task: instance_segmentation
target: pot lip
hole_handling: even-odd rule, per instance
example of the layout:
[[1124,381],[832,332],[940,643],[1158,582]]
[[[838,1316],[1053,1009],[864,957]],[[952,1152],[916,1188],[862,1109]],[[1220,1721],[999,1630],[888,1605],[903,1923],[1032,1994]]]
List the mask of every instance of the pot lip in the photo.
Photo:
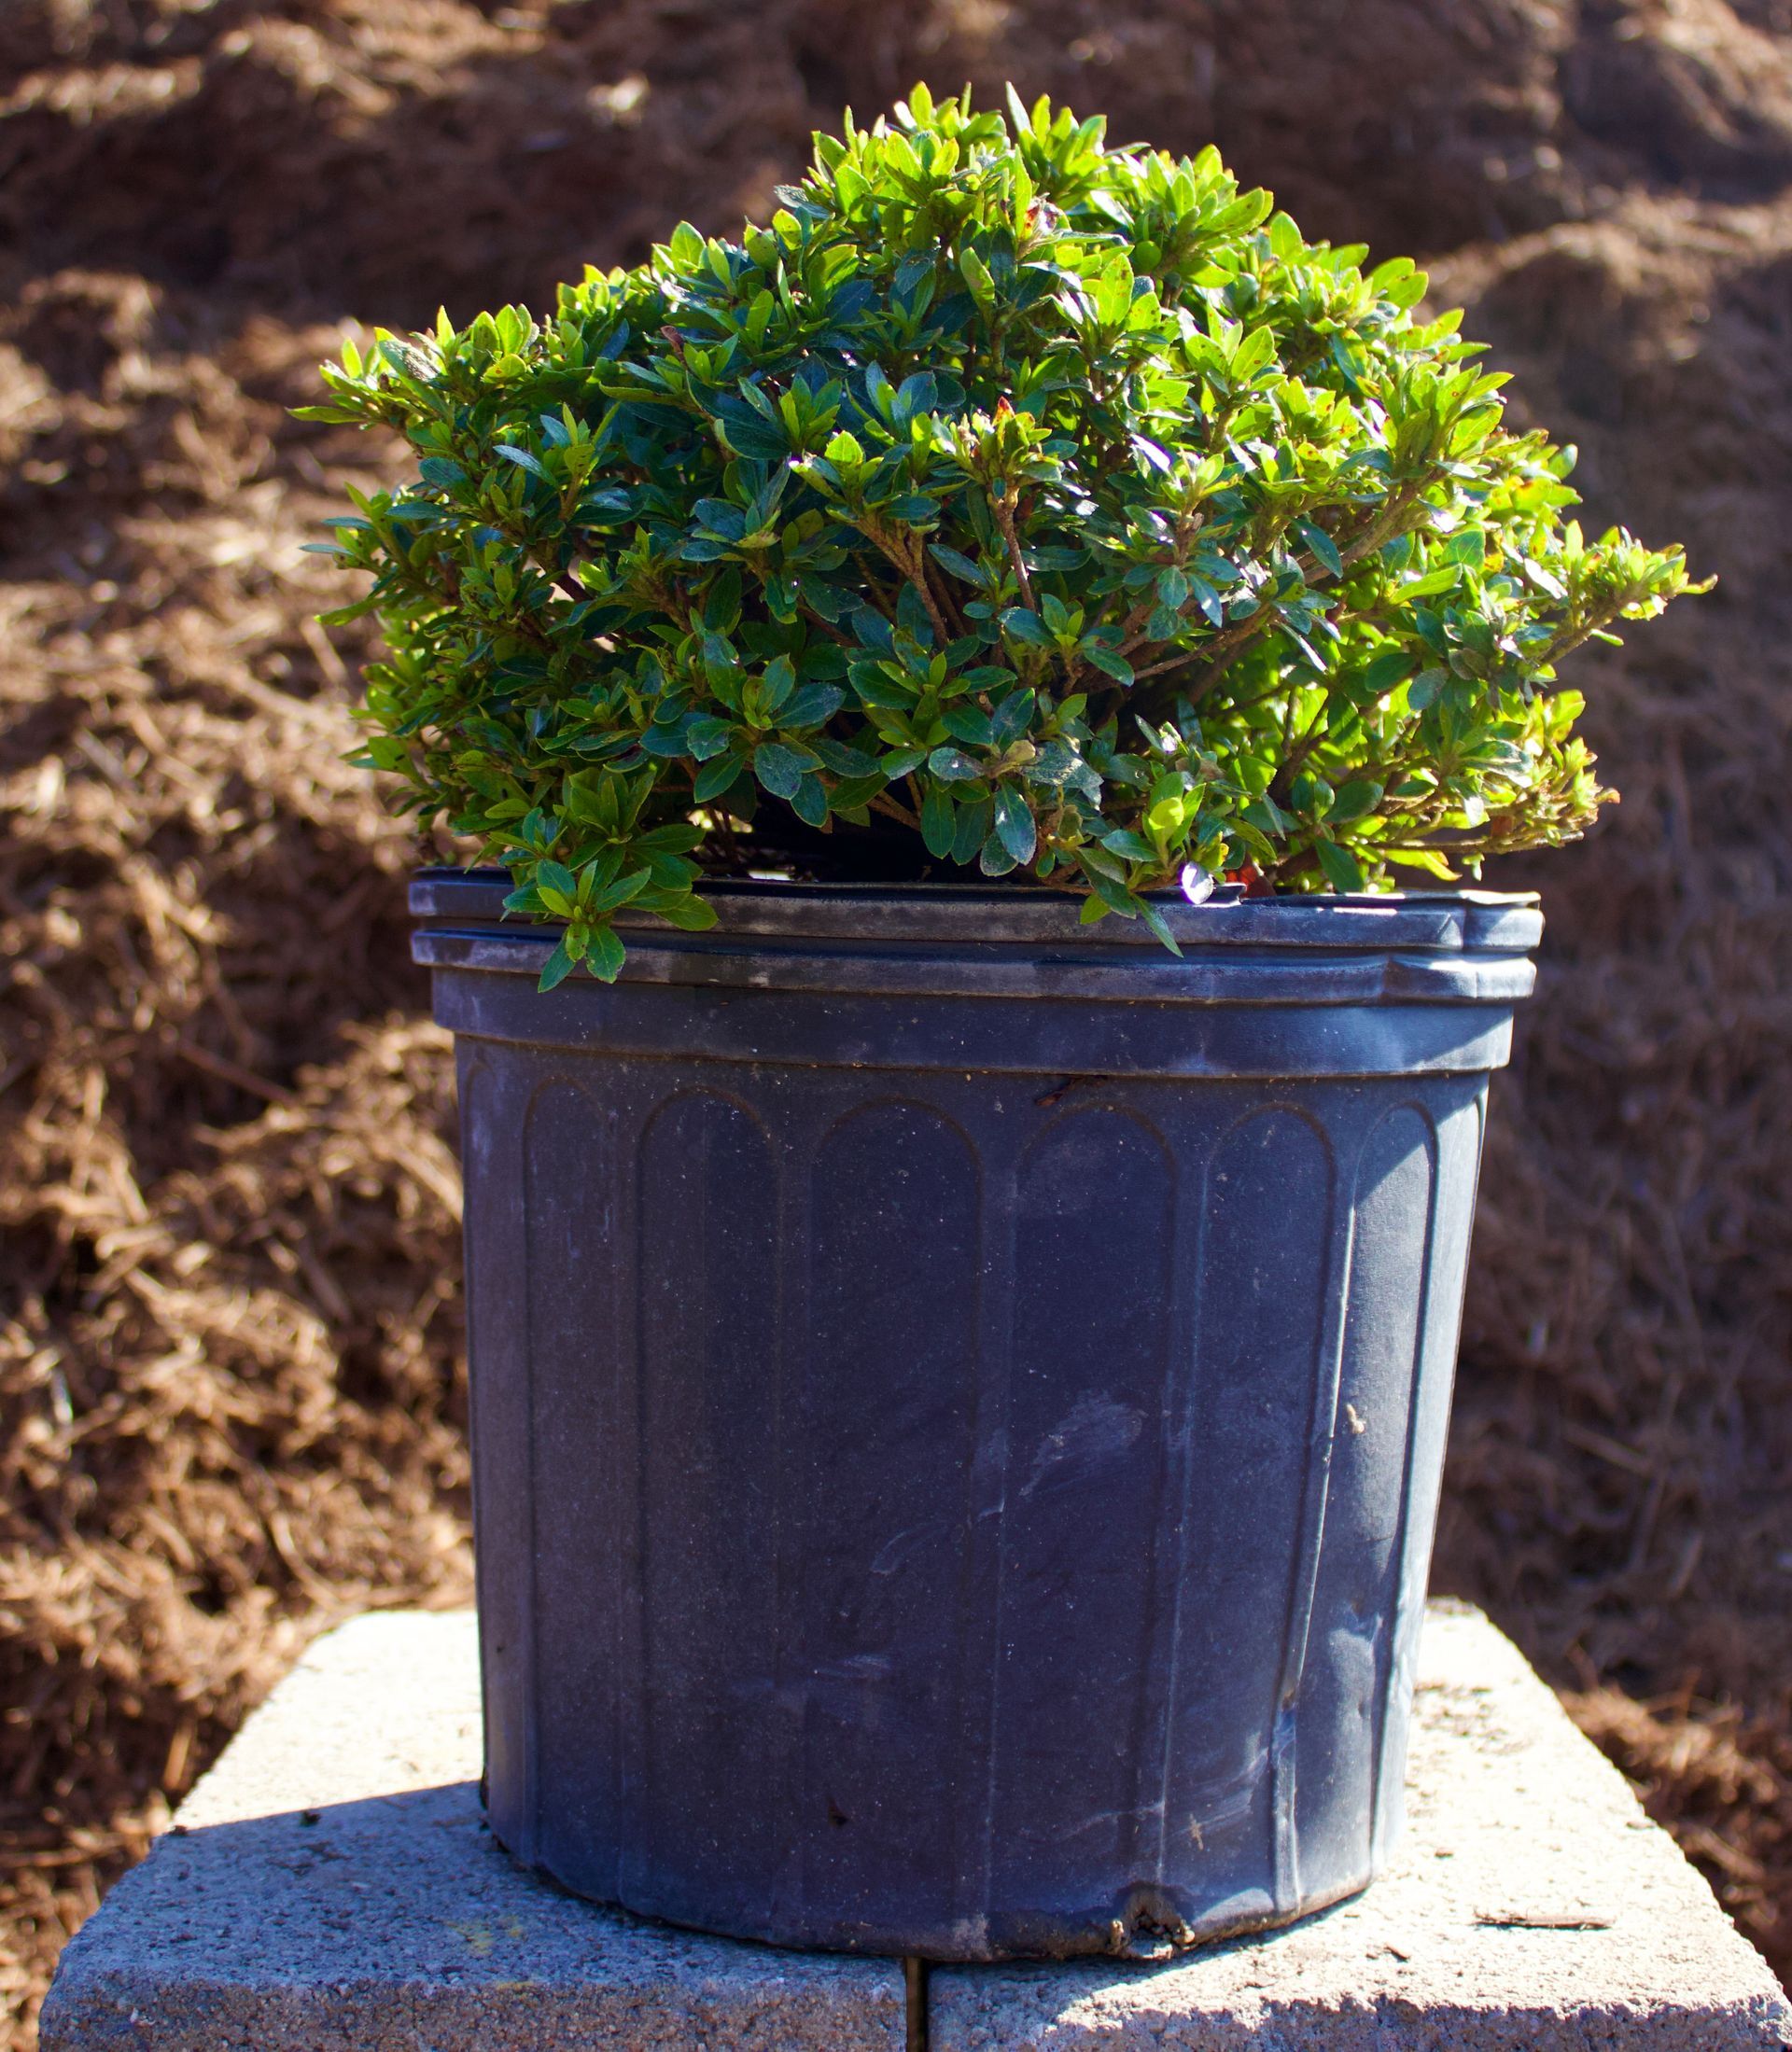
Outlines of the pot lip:
[[[977,945],[1000,952],[1003,944],[1048,942],[1085,958],[1148,952],[1154,958],[1171,959],[1142,921],[1113,915],[1085,925],[1081,894],[1008,882],[815,882],[752,875],[702,879],[697,887],[720,915],[716,928],[690,935],[623,907],[616,924],[644,941],[710,949],[732,939],[761,943],[827,942],[838,946]],[[1470,889],[1247,898],[1237,885],[1224,885],[1199,905],[1174,890],[1150,894],[1178,942],[1204,949],[1229,948],[1519,954],[1535,947],[1543,926],[1537,893]],[[553,924],[507,917],[502,907],[511,881],[502,869],[431,866],[413,872],[411,912],[425,929],[483,932],[522,941],[553,930]]]

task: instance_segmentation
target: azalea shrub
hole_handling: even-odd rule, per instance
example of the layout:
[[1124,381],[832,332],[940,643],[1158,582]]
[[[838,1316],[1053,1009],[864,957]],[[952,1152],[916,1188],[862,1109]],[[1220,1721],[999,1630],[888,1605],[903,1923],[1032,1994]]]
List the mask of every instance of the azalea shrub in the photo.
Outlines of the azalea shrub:
[[1083,894],[1085,916],[1142,918],[1171,946],[1161,894],[1241,874],[1253,891],[1356,891],[1477,873],[1485,855],[1575,838],[1607,796],[1575,727],[1582,698],[1556,681],[1563,657],[1690,588],[1683,552],[1576,524],[1569,451],[1504,425],[1500,385],[1410,261],[1308,241],[1266,191],[1241,191],[1211,148],[1190,160],[1105,143],[1102,122],[1011,98],[1007,116],[916,90],[889,119],[817,140],[813,167],[765,225],[723,241],[682,225],[637,268],[587,272],[543,319],[517,307],[344,351],[312,417],[398,430],[418,459],[402,491],[357,498],[325,546],[373,582],[342,617],[376,612],[390,653],[367,673],[365,761],[401,782],[401,803],[511,871],[513,911],[565,923],[545,979],[621,969],[620,911],[705,927],[704,873],[779,865],[817,876],[978,875]]

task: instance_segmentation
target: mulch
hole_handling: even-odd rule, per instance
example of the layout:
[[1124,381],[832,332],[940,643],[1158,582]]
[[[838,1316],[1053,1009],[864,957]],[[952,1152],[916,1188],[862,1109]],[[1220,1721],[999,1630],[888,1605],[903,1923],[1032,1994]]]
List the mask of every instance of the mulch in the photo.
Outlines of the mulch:
[[1050,91],[1131,135],[1185,149],[1215,138],[1243,176],[1271,184],[1309,230],[1419,251],[1515,378],[1515,406],[1579,443],[1590,516],[1683,538],[1721,589],[1580,670],[1592,737],[1625,800],[1587,846],[1490,880],[1545,888],[1550,922],[1542,986],[1496,1094],[1437,1580],[1489,1605],[1642,1790],[1783,1975],[1792,1966],[1792,817],[1785,805],[1792,636],[1783,537],[1792,530],[1792,11],[1784,0],[944,0],[875,11],[831,0],[15,0],[0,15],[0,1983],[19,2052],[58,1948],[312,1631],[368,1604],[465,1602],[469,1582],[452,1060],[405,950],[406,836],[343,758],[363,637],[314,623],[345,592],[304,541],[391,454],[287,417],[345,328],[547,295],[584,261],[633,260],[679,216],[726,229],[801,164],[811,127],[882,105],[914,80]]

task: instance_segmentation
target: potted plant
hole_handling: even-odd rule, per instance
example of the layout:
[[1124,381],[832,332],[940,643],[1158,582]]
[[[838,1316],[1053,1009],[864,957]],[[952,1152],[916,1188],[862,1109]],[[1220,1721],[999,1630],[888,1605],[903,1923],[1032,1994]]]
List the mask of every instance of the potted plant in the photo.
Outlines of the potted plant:
[[581,1892],[679,1922],[772,1941],[962,1960],[1163,1948],[1285,1920],[1364,1886],[1393,1837],[1487,1092],[1541,927],[1533,900],[1449,888],[1490,854],[1575,838],[1603,801],[1560,659],[1688,589],[1684,555],[1568,523],[1570,453],[1503,426],[1499,389],[1410,262],[1313,244],[1217,160],[1105,147],[1101,122],[1012,101],[1009,119],[916,91],[889,122],[819,140],[813,171],[736,244],[683,226],[638,269],[585,274],[544,321],[515,308],[345,355],[315,417],[398,428],[418,457],[416,481],[335,524],[391,649],[368,674],[366,761],[503,871],[425,872],[417,944],[460,1051],[489,1818],[510,1850]]

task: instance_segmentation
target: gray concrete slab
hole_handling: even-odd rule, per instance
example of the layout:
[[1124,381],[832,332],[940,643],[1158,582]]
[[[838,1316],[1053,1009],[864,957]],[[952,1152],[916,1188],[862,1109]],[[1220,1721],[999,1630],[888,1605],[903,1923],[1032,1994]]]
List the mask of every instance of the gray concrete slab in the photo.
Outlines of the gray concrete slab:
[[1582,1737],[1511,1642],[1468,1607],[1434,1603],[1427,1614],[1408,1772],[1408,1835],[1391,1869],[1367,1893],[1288,1931],[1197,1953],[1164,1966],[1121,1970],[1110,1965],[940,1970],[932,1976],[931,2052],[1759,2052],[1792,2045],[1792,2009],[1764,1962],[1724,1916],[1706,1884],[1643,1810],[1621,1775]]
[[790,1953],[675,1931],[594,1906],[517,1869],[482,1824],[476,1781],[481,1749],[477,1648],[471,1613],[381,1612],[363,1617],[317,1641],[204,1778],[145,1863],[122,1878],[68,1947],[40,2023],[42,2052],[901,2052],[906,2032],[903,1978],[896,1962]]
[[[580,1903],[517,1871],[482,1828],[473,1782],[479,1749],[476,1651],[469,1615],[387,1612],[361,1619],[315,1644],[186,1804],[178,1823],[70,1945],[43,2017],[43,2052],[894,2052],[905,2043],[902,1976],[894,1963],[787,1953],[670,1931]],[[1757,2052],[1792,2045],[1792,2008],[1700,1880],[1509,1645],[1478,1613],[1435,1605],[1427,1628],[1411,1766],[1411,1831],[1393,1870],[1366,1896],[1275,1937],[1216,1948],[1171,1965],[939,1970],[929,2001],[931,2052]]]

